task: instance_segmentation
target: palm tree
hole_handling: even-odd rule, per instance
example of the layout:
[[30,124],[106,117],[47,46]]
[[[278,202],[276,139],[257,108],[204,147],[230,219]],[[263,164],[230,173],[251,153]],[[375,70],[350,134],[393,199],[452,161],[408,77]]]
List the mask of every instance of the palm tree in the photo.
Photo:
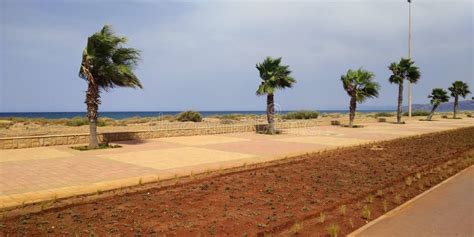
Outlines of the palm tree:
[[389,79],[389,83],[394,83],[399,85],[398,97],[397,116],[397,123],[401,123],[402,110],[401,108],[403,100],[403,88],[404,80],[407,80],[412,83],[416,83],[420,77],[420,73],[418,67],[414,66],[414,62],[409,59],[401,58],[399,63],[394,62],[390,64],[389,69],[392,73]]
[[441,88],[437,88],[433,89],[431,94],[427,97],[431,99],[430,103],[434,106],[433,107],[430,113],[427,118],[428,121],[430,121],[437,107],[442,103],[448,102],[449,101],[449,97],[447,93],[448,92]]
[[372,72],[360,68],[356,70],[348,70],[346,74],[341,76],[341,82],[342,80],[344,90],[346,91],[350,98],[349,115],[349,126],[352,127],[355,116],[356,109],[357,103],[363,103],[366,99],[378,97],[378,91],[380,87],[378,83],[373,81],[374,75]]
[[100,102],[100,94],[102,90],[106,91],[115,87],[122,87],[143,88],[140,82],[132,70],[139,60],[140,54],[138,50],[133,48],[125,48],[121,46],[128,41],[125,37],[116,36],[109,25],[105,25],[101,30],[88,38],[87,44],[83,52],[82,61],[79,72],[79,76],[88,82],[88,87],[86,94],[87,115],[89,122],[90,133],[89,144],[89,148],[93,149],[98,147],[97,130],[97,125],[98,109]]
[[471,93],[469,90],[468,84],[462,81],[457,81],[453,82],[451,87],[450,87],[447,89],[451,92],[451,96],[454,97],[454,105],[453,118],[456,118],[458,108],[458,104],[459,96],[463,97],[464,99],[467,95],[467,94]]
[[274,106],[274,94],[277,89],[291,88],[296,81],[293,77],[290,76],[291,72],[288,65],[280,65],[281,61],[281,57],[276,59],[270,58],[272,57],[268,57],[261,63],[256,64],[256,68],[258,69],[262,81],[256,92],[257,96],[267,95],[267,106],[266,110],[268,125],[267,133],[272,134],[276,133],[274,125],[274,115],[275,111]]

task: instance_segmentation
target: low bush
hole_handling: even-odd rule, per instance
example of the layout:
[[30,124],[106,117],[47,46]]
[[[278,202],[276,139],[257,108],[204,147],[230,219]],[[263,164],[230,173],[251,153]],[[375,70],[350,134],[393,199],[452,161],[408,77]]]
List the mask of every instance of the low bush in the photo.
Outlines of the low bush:
[[[412,112],[412,116],[428,116],[430,112],[421,110],[417,110],[417,111]],[[403,115],[404,116],[408,116],[408,112],[404,112]]]
[[185,111],[178,114],[176,119],[181,122],[191,121],[194,122],[200,122],[202,121],[202,117],[200,113],[195,111]]
[[[70,119],[64,124],[67,126],[78,126],[89,125],[89,121],[87,118],[83,117],[74,117]],[[107,121],[109,121],[112,119],[108,118],[99,118],[97,122],[97,126],[100,127],[106,126],[107,125]]]
[[89,123],[88,119],[84,117],[75,117],[73,118],[72,118],[68,121],[67,121],[65,125],[68,126],[79,126],[88,125]]
[[0,120],[0,128],[9,129],[11,125],[12,127],[13,123],[14,122],[10,121],[4,120]]
[[378,122],[382,123],[387,122],[387,119],[385,118],[378,118]]
[[384,112],[379,112],[374,114],[375,118],[382,117],[392,117],[396,115],[394,113]]
[[315,111],[311,111],[303,110],[302,111],[288,112],[288,113],[283,115],[282,118],[285,119],[289,120],[296,119],[315,119],[319,117],[319,112]]

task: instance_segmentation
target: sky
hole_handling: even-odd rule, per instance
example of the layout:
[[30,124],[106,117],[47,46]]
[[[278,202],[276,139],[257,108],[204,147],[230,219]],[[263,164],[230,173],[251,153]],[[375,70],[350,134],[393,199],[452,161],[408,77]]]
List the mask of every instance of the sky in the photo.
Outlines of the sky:
[[[390,72],[386,66],[408,55],[408,4],[406,0],[237,1],[211,1],[79,0],[62,1],[54,0],[0,0],[0,112],[85,111],[84,97],[87,83],[78,77],[82,53],[88,36],[100,30],[104,24],[110,24],[118,35],[126,36],[129,40],[126,46],[141,49],[141,60],[135,72],[144,86],[143,90],[124,88],[113,89],[102,94],[101,111],[151,111],[208,110],[265,110],[265,98],[254,95],[261,79],[254,65],[268,56],[282,57],[282,63],[289,65],[297,82],[293,88],[276,92],[275,99],[281,110],[312,109],[347,109],[350,100],[343,88],[339,77],[348,70],[362,67],[375,73],[375,80],[382,85],[379,98],[366,101],[360,108],[374,108],[395,107],[397,100],[398,86],[387,83]],[[414,87],[414,103],[428,103],[427,95],[436,87],[446,88],[455,80],[465,81],[474,90],[473,0],[412,0],[413,30],[412,56],[423,76]]]

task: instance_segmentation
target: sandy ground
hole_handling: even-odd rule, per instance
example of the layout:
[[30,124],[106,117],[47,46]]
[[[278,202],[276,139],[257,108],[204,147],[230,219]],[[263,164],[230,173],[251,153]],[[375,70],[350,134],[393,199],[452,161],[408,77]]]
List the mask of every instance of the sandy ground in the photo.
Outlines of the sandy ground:
[[[163,121],[151,119],[152,121],[141,123],[137,123],[130,119],[114,125],[109,125],[102,127],[98,127],[98,132],[118,132],[144,130],[172,129],[177,128],[212,127],[234,124],[236,125],[243,124],[259,124],[266,123],[265,116],[248,116],[234,120],[227,120],[215,118],[204,118],[203,122],[193,123],[195,122],[172,122],[164,120]],[[0,137],[8,137],[29,136],[46,135],[69,134],[89,133],[89,128],[87,125],[79,126],[68,126],[56,124],[53,122],[38,121],[32,120],[25,122],[16,122],[7,128],[0,125]],[[342,123],[348,123],[348,116],[344,114],[328,114],[315,120],[324,125],[328,125],[333,120],[338,120]],[[374,117],[374,114],[361,114],[356,115],[356,123],[375,123],[378,119]],[[415,121],[426,118],[424,117],[403,118],[407,121]],[[396,120],[396,117],[386,117],[387,121],[392,122]],[[441,119],[441,114],[436,114],[433,119]],[[12,123],[4,119],[0,119],[0,123]],[[464,113],[461,116],[468,120]],[[280,118],[277,122],[284,122]],[[289,121],[297,121],[295,120],[286,120]],[[120,125],[121,124],[126,124],[126,126]]]

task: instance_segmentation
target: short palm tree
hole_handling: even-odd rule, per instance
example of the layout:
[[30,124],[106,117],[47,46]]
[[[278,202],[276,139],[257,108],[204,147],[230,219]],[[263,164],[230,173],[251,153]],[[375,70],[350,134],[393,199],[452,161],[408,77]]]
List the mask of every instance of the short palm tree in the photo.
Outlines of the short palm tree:
[[427,120],[431,120],[434,113],[438,106],[442,103],[448,102],[449,101],[449,97],[446,90],[445,90],[441,88],[436,88],[434,89],[433,89],[431,94],[427,97],[431,99],[430,103],[433,105],[433,106],[431,111],[427,118]]
[[341,82],[342,80],[344,90],[346,91],[350,98],[349,115],[349,126],[353,127],[353,121],[354,121],[357,103],[363,103],[366,99],[378,97],[378,92],[380,87],[378,83],[373,81],[374,75],[372,72],[365,70],[360,68],[356,70],[348,70],[346,74],[341,76]]
[[389,79],[389,83],[394,83],[399,85],[398,97],[397,114],[397,123],[401,123],[402,110],[403,96],[403,88],[404,80],[408,80],[412,83],[416,83],[420,77],[419,67],[414,66],[414,62],[409,59],[401,58],[399,63],[394,62],[390,64],[389,69],[392,73]]
[[464,99],[467,95],[467,94],[471,93],[469,90],[468,84],[462,81],[456,81],[454,82],[453,82],[451,87],[450,87],[447,89],[451,92],[451,96],[454,97],[454,101],[453,118],[456,118],[458,108],[459,96],[463,97]]
[[274,125],[274,115],[275,111],[274,104],[274,94],[277,89],[291,88],[296,82],[294,78],[290,76],[291,72],[288,65],[281,65],[281,57],[276,59],[270,58],[272,57],[268,57],[261,63],[256,64],[256,68],[258,69],[262,81],[256,92],[257,96],[267,95],[267,106],[266,110],[268,125],[267,133],[271,134],[275,134],[276,132]]
[[106,91],[115,87],[122,87],[143,88],[137,76],[133,73],[133,69],[136,65],[139,59],[140,55],[139,51],[133,48],[125,48],[121,46],[128,41],[125,37],[116,36],[109,25],[105,25],[101,30],[88,38],[87,44],[83,52],[82,61],[79,72],[79,76],[88,82],[88,87],[86,94],[87,115],[89,122],[90,131],[89,148],[93,149],[98,147],[97,126],[98,109],[100,102],[100,94],[102,90]]

